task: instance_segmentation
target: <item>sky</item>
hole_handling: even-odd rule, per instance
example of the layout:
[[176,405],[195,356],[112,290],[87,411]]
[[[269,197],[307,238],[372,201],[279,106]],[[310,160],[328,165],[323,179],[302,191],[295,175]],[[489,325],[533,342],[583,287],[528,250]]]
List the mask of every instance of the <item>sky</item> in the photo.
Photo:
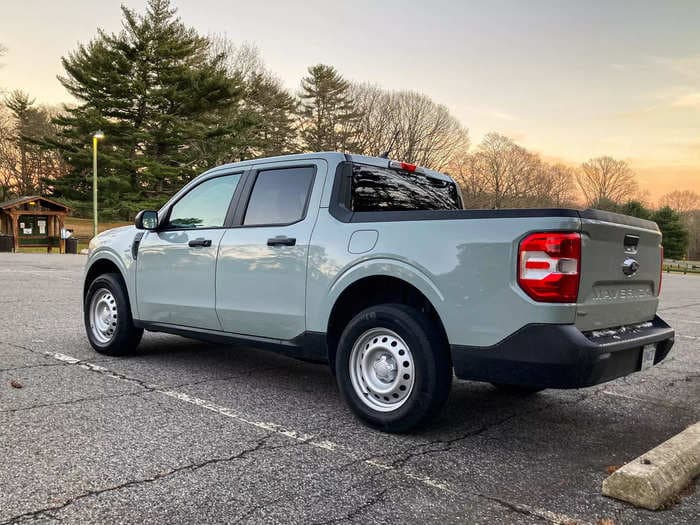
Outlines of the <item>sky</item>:
[[[652,202],[664,193],[677,189],[700,190],[700,1],[638,1],[450,1],[288,0],[173,0],[183,21],[204,34],[222,33],[235,42],[256,44],[269,69],[277,74],[288,88],[296,91],[308,66],[319,63],[333,64],[347,79],[372,82],[384,88],[418,90],[445,106],[469,129],[473,148],[489,130],[501,132],[549,160],[560,160],[575,166],[594,156],[608,155],[628,161]],[[61,0],[4,0],[0,16],[0,41],[9,51],[0,61],[0,87],[26,90],[41,103],[55,104],[71,100],[56,78],[63,70],[59,59],[96,35],[98,27],[110,32],[119,30],[121,21],[120,3],[142,11],[146,0]]]

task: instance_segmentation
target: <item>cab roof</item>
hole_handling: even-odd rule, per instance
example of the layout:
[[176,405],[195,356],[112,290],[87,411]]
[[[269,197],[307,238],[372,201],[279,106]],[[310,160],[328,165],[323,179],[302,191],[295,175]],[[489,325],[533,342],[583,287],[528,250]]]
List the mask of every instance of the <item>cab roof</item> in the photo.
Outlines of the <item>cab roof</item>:
[[[207,172],[217,170],[252,166],[263,163],[320,159],[326,160],[329,164],[347,161],[370,165],[380,167],[389,168],[392,162],[399,162],[386,158],[369,156],[328,151],[324,152],[296,154],[252,159],[242,161],[218,166]],[[445,181],[455,182],[450,176],[436,171],[421,167],[419,173],[428,177]]]

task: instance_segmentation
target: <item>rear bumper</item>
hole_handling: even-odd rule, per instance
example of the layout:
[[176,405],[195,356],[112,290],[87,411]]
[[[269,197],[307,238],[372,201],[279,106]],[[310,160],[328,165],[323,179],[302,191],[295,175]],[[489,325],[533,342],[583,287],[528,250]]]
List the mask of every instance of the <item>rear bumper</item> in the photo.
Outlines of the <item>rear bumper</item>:
[[501,342],[489,347],[451,346],[453,364],[457,377],[464,379],[546,388],[581,388],[609,381],[640,370],[644,345],[656,346],[654,365],[662,361],[668,354],[674,342],[674,330],[657,316],[652,321],[634,326],[588,333],[583,333],[573,325],[527,325]]

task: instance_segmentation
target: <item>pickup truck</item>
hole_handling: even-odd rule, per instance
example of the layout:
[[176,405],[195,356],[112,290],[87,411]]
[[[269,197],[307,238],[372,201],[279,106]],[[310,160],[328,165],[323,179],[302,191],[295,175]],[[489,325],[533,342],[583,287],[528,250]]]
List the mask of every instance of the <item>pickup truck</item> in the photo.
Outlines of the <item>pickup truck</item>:
[[241,344],[275,350],[305,360],[327,363],[336,377],[341,395],[355,414],[370,425],[388,432],[402,432],[431,420],[446,402],[453,378],[488,382],[512,392],[528,393],[547,388],[582,388],[650,368],[668,356],[675,333],[656,313],[661,285],[663,256],[659,229],[654,222],[596,210],[556,209],[463,209],[460,188],[449,176],[400,161],[330,152],[252,160],[216,167],[190,181],[159,210],[142,210],[133,225],[106,231],[91,241],[84,282],[84,321],[89,342],[98,353],[123,356],[136,350],[144,330],[177,334],[206,341]]

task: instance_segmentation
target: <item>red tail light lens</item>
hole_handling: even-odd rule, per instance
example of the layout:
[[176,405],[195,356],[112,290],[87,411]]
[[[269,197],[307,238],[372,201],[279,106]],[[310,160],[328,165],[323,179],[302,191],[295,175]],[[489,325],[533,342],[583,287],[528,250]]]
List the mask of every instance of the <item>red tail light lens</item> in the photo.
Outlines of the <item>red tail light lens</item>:
[[520,242],[518,258],[518,284],[532,299],[541,302],[565,303],[576,302],[578,295],[580,276],[581,250],[581,237],[579,233],[566,233],[544,232],[529,235]]
[[417,169],[417,165],[409,163],[396,161],[389,161],[389,167],[393,169],[404,170],[410,172],[415,172]]

